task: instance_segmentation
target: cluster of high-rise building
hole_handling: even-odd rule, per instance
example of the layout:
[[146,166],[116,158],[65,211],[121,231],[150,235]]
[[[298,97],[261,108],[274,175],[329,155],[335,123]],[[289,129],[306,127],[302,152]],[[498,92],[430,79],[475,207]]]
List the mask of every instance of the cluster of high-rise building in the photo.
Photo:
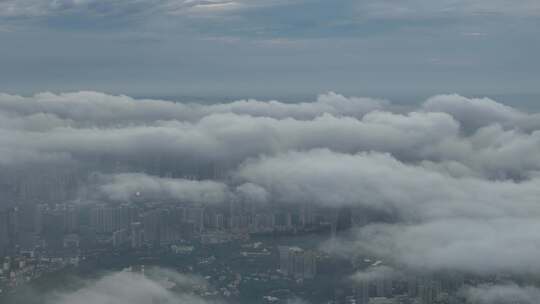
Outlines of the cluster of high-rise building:
[[[328,211],[305,208],[268,208],[237,202],[222,206],[208,206],[147,202],[149,203],[75,205],[71,204],[24,204],[0,210],[0,260],[8,261],[0,272],[0,286],[14,286],[45,273],[76,263],[87,249],[90,254],[112,250],[130,250],[135,254],[145,254],[152,251],[146,249],[166,246],[177,254],[190,254],[198,242],[183,242],[197,240],[201,247],[226,243],[245,235],[274,232],[278,235],[288,231],[295,233],[304,229],[325,225],[326,231],[334,233],[351,227],[355,219],[351,210],[345,209]],[[336,288],[333,304],[452,304],[463,303],[457,294],[459,289],[465,285],[463,276],[445,274],[440,276],[401,275],[397,277],[379,277],[371,281],[348,283]],[[314,283],[323,276],[342,278],[367,265],[378,268],[380,260],[372,264],[370,259],[357,257],[345,258],[338,263],[321,252],[293,246],[277,246],[277,251],[254,248],[243,249],[239,256],[247,260],[266,260],[278,266],[279,274],[270,272],[267,277],[276,280],[286,280],[290,283],[305,286]]]
[[14,245],[16,241],[16,235],[15,235],[17,227],[16,209],[10,208],[5,210],[0,210],[0,256],[8,254],[10,250]]
[[0,256],[8,254],[16,250],[30,250],[36,247],[44,247],[46,243],[51,248],[61,246],[64,236],[79,232],[79,210],[76,206],[67,204],[57,204],[52,206],[44,204],[22,204],[16,207],[11,207],[0,211]]
[[317,272],[317,255],[315,251],[309,250],[304,250],[298,247],[280,246],[278,247],[279,255],[279,269],[282,274],[293,277],[297,279],[310,279],[314,278]]
[[347,223],[342,216],[305,206],[294,208],[274,208],[267,206],[259,206],[245,202],[233,202],[223,205],[206,206],[177,203],[136,202],[121,204],[100,203],[88,204],[44,204],[24,203],[0,211],[0,256],[22,251],[40,250],[61,252],[67,250],[85,250],[105,246],[138,248],[145,245],[158,246],[196,238],[212,243],[230,239],[223,234],[239,235],[295,232],[322,227],[330,232],[330,227],[342,227],[341,221]]
[[459,304],[464,303],[464,299],[461,296],[460,290],[465,286],[465,279],[463,275],[452,275],[448,274],[435,276],[431,275],[422,275],[401,273],[399,276],[391,275],[381,275],[368,279],[360,281],[352,281],[350,287],[337,289],[334,301],[337,304]]

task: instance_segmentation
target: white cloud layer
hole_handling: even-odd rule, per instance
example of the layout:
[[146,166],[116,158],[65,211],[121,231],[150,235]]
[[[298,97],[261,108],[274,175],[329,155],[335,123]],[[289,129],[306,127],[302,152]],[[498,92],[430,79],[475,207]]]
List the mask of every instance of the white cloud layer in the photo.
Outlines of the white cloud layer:
[[401,276],[401,273],[400,273],[391,267],[384,265],[371,267],[365,270],[356,272],[351,278],[354,281],[358,283],[368,283],[375,282],[383,280],[392,280],[397,278]]
[[333,250],[343,252],[369,252],[408,269],[422,271],[456,270],[478,274],[511,273],[517,275],[530,275],[539,272],[540,238],[537,233],[540,220],[540,115],[515,109],[487,98],[469,98],[457,95],[437,95],[407,112],[386,101],[368,98],[347,97],[334,93],[321,94],[314,102],[295,103],[249,100],[204,105],[156,100],[142,100],[93,92],[60,93],[43,93],[28,97],[0,94],[0,163],[2,180],[9,180],[12,172],[56,172],[60,168],[74,168],[84,181],[88,172],[103,171],[96,188],[106,199],[125,201],[142,194],[154,198],[215,205],[233,199],[256,203],[307,204],[328,207],[350,206],[361,211],[372,211],[386,215],[384,223],[373,223],[357,230],[352,241],[340,243]]
[[56,94],[47,92],[28,97],[5,94],[0,94],[0,110],[7,112],[27,116],[34,114],[45,114],[68,120],[66,123],[77,124],[77,123],[103,126],[136,123],[149,123],[164,120],[179,120],[196,121],[210,114],[227,113],[260,117],[270,117],[278,119],[293,118],[302,120],[311,119],[326,113],[338,116],[348,116],[361,117],[365,114],[374,110],[381,109],[388,105],[388,101],[368,98],[347,97],[333,92],[319,95],[315,102],[293,103],[285,103],[277,101],[242,100],[226,103],[205,105],[196,103],[185,103],[147,99],[139,100],[123,95],[110,95],[98,92],[85,91],[80,92]]
[[[468,99],[457,95],[439,96],[431,99],[418,111],[402,114],[393,113],[387,102],[364,98],[349,98],[333,93],[322,95],[313,103],[286,104],[278,102],[240,101],[227,104],[200,105],[151,100],[137,100],[124,96],[114,96],[90,92],[59,94],[44,93],[28,98],[4,94],[0,96],[0,147],[4,148],[0,155],[0,163],[24,162],[26,154],[32,162],[39,160],[35,155],[42,155],[45,161],[62,157],[69,159],[84,155],[100,153],[122,157],[163,154],[189,160],[196,159],[202,163],[216,162],[234,165],[249,157],[286,151],[325,148],[348,153],[371,151],[387,152],[402,161],[426,161],[443,170],[454,170],[456,174],[482,175],[491,178],[527,178],[537,173],[540,167],[540,156],[536,152],[540,147],[539,117],[521,112],[491,101]],[[469,113],[480,113],[475,121]],[[461,134],[461,128],[468,128],[468,134]]]
[[368,253],[377,256],[411,271],[424,272],[457,271],[481,276],[499,274],[503,273],[517,276],[528,275],[536,275],[540,269],[536,266],[539,262],[538,253],[540,249],[540,237],[536,232],[539,228],[538,217],[529,219],[519,218],[475,219],[455,218],[434,220],[415,224],[398,223],[394,224],[375,224],[369,225],[357,231],[353,240],[344,241],[327,248],[341,254],[357,252]]
[[272,199],[284,203],[307,202],[324,206],[359,206],[387,212],[407,221],[416,221],[459,217],[496,218],[510,215],[523,218],[540,216],[540,205],[537,201],[540,191],[540,179],[536,178],[518,183],[511,181],[491,181],[480,178],[468,177],[458,178],[420,166],[406,165],[387,154],[375,153],[345,154],[327,150],[313,150],[306,152],[291,152],[271,157],[265,157],[247,162],[238,171],[238,177],[271,190]]
[[202,181],[182,179],[162,178],[139,173],[125,173],[108,176],[103,176],[101,181],[102,185],[98,188],[108,199],[119,201],[128,201],[138,196],[142,196],[147,199],[156,198],[175,200],[185,203],[212,204],[225,203],[230,198],[226,184],[209,180]]

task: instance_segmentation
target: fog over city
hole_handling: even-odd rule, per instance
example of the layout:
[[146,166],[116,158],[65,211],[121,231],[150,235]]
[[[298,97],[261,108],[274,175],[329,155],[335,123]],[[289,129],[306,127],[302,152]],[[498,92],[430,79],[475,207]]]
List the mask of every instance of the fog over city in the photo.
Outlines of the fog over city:
[[0,304],[536,304],[540,303],[540,12],[540,0],[0,0]]
[[[336,255],[373,254],[401,271],[424,273],[450,271],[485,277],[503,275],[518,279],[537,278],[540,271],[540,203],[540,115],[521,111],[488,98],[475,99],[456,95],[436,95],[408,110],[393,105],[391,101],[359,97],[349,97],[331,92],[319,95],[313,102],[287,103],[275,101],[242,100],[229,103],[207,105],[159,100],[138,99],[95,92],[42,93],[26,97],[6,94],[0,96],[0,158],[3,197],[36,196],[43,200],[63,198],[78,204],[91,204],[96,201],[126,203],[140,198],[206,205],[225,204],[232,200],[258,205],[313,205],[321,207],[358,209],[378,216],[353,229],[350,235],[320,243],[322,249]],[[143,292],[142,296],[163,298],[162,303],[201,303],[201,299],[177,299],[150,281],[137,275],[112,274],[72,294],[58,296],[57,303],[149,303],[128,290]],[[463,292],[479,303],[507,303],[503,297],[522,298],[521,303],[534,303],[540,293],[534,286],[519,286],[510,282],[506,285],[482,285]],[[377,274],[359,272],[352,277],[362,281]],[[2,199],[3,207],[12,207],[13,200]],[[386,276],[398,274],[391,268],[386,268]],[[127,299],[116,293],[130,293]]]

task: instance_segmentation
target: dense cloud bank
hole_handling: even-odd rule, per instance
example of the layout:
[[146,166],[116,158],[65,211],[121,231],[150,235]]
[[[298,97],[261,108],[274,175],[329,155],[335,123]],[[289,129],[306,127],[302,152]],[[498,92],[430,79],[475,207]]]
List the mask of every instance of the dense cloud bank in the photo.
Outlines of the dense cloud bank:
[[32,117],[32,115],[45,113],[65,120],[66,124],[98,126],[130,124],[131,123],[146,123],[165,120],[196,121],[210,114],[224,113],[277,118],[312,119],[325,113],[337,116],[342,115],[360,117],[371,111],[384,108],[390,104],[386,101],[368,98],[347,97],[331,92],[319,96],[315,102],[285,103],[277,101],[241,100],[231,102],[205,105],[197,103],[184,103],[161,100],[141,99],[136,99],[123,95],[115,96],[97,92],[82,92],[57,94],[49,93],[42,93],[29,97],[4,94],[0,94],[0,107],[3,111],[19,115]]
[[[99,93],[82,92],[57,95],[46,93],[27,98],[8,95],[0,95],[0,164],[5,165],[33,162],[78,161],[105,155],[113,158],[151,162],[160,159],[176,161],[175,167],[195,165],[204,168],[213,165],[234,167],[248,158],[288,151],[327,148],[337,152],[354,153],[365,151],[388,152],[399,160],[409,162],[425,161],[440,169],[453,170],[455,174],[481,175],[491,179],[522,179],[537,174],[540,164],[540,132],[533,128],[535,116],[512,110],[514,120],[498,113],[510,108],[486,99],[478,100],[451,95],[433,97],[419,109],[403,114],[393,112],[387,103],[365,98],[349,98],[333,93],[321,95],[315,103],[284,104],[279,102],[241,101],[227,104],[199,105],[147,100],[135,100],[125,96],[111,96]],[[471,129],[471,113],[485,113],[478,121],[480,129]],[[454,108],[448,106],[450,100],[457,100]],[[520,127],[527,120],[527,129]]]
[[98,175],[94,180],[93,186],[88,186],[97,193],[96,199],[105,199],[110,201],[123,202],[138,200],[156,200],[180,202],[191,204],[204,205],[211,205],[224,204],[230,201],[241,201],[248,202],[252,204],[262,204],[268,202],[268,193],[265,188],[255,184],[247,182],[239,185],[234,188],[223,182],[211,180],[199,180],[161,177],[149,175],[142,173],[120,173],[118,174]]
[[538,263],[538,254],[540,238],[537,232],[539,227],[538,218],[527,219],[515,218],[485,219],[468,219],[458,218],[452,219],[437,220],[416,224],[372,224],[357,230],[352,238],[336,243],[327,243],[323,247],[332,252],[349,255],[357,253],[371,254],[383,258],[387,261],[409,270],[425,273],[449,271],[456,271],[479,276],[501,274],[519,276],[526,275],[536,276],[539,270]]
[[315,204],[327,206],[360,206],[384,211],[395,214],[399,219],[415,222],[443,218],[467,217],[472,218],[497,218],[507,216],[513,216],[526,218],[540,216],[540,206],[537,199],[540,194],[540,179],[536,178],[520,182],[510,181],[490,181],[482,178],[470,177],[457,177],[420,165],[407,165],[397,160],[388,154],[373,153],[346,154],[333,152],[325,149],[302,152],[293,152],[246,162],[238,171],[240,178],[272,190],[273,200],[285,202],[311,202]]
[[356,230],[352,240],[331,245],[334,252],[369,252],[402,267],[422,271],[456,270],[479,275],[497,274],[530,275],[540,271],[535,265],[540,265],[540,201],[540,115],[519,110],[487,98],[473,99],[457,95],[436,95],[409,111],[378,99],[347,97],[334,93],[320,95],[314,102],[290,103],[247,100],[218,104],[202,104],[136,99],[93,92],[59,94],[44,93],[29,97],[0,94],[0,165],[7,173],[19,168],[58,171],[58,168],[76,168],[81,175],[98,172],[97,191],[108,200],[127,201],[138,195],[203,204],[218,204],[233,199],[251,202],[288,204],[309,203],[326,207],[350,207],[385,214],[388,221],[384,223],[371,223]]

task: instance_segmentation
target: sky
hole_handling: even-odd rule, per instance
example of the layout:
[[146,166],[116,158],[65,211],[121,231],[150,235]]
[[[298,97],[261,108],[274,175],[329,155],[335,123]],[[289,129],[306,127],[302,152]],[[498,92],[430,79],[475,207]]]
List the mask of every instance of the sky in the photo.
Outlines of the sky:
[[501,97],[505,103],[533,102],[540,93],[538,88],[540,63],[537,57],[540,52],[540,2],[533,0],[400,0],[342,0],[334,1],[312,0],[64,0],[0,0],[0,92],[28,95],[45,91],[59,92],[89,90],[134,96],[175,99],[196,98],[217,100],[252,97],[304,100],[332,90],[347,95],[383,97],[398,100],[409,100],[441,93],[457,93],[472,96]]

